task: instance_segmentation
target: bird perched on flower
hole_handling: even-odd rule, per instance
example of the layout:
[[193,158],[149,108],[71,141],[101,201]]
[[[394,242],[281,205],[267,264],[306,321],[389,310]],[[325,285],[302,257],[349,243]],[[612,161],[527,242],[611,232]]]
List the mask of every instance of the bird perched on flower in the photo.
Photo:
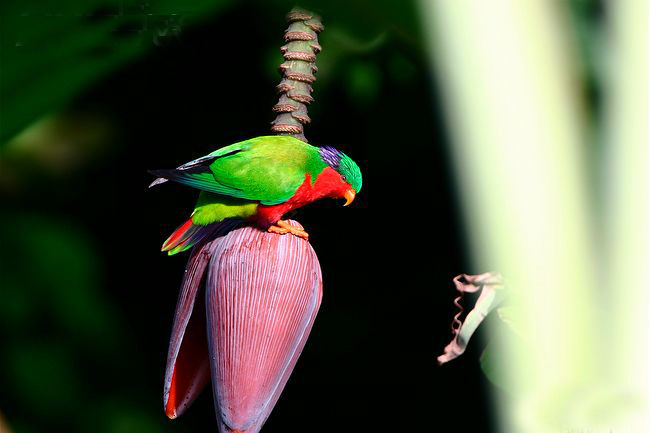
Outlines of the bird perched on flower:
[[171,255],[188,249],[213,233],[219,222],[229,219],[237,219],[249,221],[269,232],[283,234],[289,233],[307,239],[308,233],[287,223],[282,218],[286,213],[323,198],[344,198],[348,206],[362,187],[362,175],[356,163],[345,154],[331,147],[315,147],[289,136],[262,136],[227,146],[171,170],[155,170],[149,171],[157,177],[152,186],[171,180],[202,190],[197,204],[189,220],[177,229],[165,242],[162,249]]

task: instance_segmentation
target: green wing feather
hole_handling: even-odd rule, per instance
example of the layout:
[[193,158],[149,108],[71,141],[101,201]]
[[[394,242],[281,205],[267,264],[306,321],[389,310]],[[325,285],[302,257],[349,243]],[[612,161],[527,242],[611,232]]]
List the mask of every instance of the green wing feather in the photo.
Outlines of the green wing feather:
[[[326,166],[319,157],[318,149],[292,137],[280,136],[262,136],[218,149],[205,157],[190,162],[172,171],[156,171],[157,175],[206,191],[238,198],[257,201],[265,205],[273,205],[285,202],[290,199],[303,182],[307,173],[317,176]],[[208,165],[209,172],[201,164]]]
[[[318,149],[292,137],[260,137],[238,144],[243,146],[242,151],[217,159],[210,165],[210,169],[217,183],[232,189],[227,195],[252,200],[260,200],[262,204],[270,205],[282,203],[290,199],[303,182],[309,170],[314,157],[318,159]],[[233,152],[228,147],[219,150],[226,152]]]
[[175,181],[192,187],[204,191],[220,194],[230,195],[229,190],[216,183],[212,174],[208,172],[204,173],[179,173],[177,174],[160,170],[153,172],[157,175],[168,178]]

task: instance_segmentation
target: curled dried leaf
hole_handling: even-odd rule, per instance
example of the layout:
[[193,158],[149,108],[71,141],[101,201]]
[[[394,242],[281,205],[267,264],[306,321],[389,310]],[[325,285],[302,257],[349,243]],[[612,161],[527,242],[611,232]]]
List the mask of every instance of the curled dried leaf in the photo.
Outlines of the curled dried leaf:
[[[489,313],[500,304],[504,296],[503,280],[500,274],[492,272],[488,272],[478,275],[471,275],[463,274],[456,276],[453,281],[460,295],[453,302],[459,307],[459,311],[454,317],[452,323],[452,333],[454,337],[450,343],[444,348],[444,353],[437,358],[438,364],[443,364],[452,360],[464,353],[470,338]],[[460,318],[463,312],[463,308],[460,302],[465,293],[480,293],[473,307],[462,322]]]

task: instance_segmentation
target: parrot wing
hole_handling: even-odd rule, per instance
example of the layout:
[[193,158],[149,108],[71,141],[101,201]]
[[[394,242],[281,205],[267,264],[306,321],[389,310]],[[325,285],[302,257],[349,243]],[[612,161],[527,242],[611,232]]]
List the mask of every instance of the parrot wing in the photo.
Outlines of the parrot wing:
[[[201,190],[244,199],[258,201],[265,205],[273,205],[285,202],[290,199],[305,179],[308,158],[318,156],[318,149],[292,137],[270,136],[256,138],[224,147],[210,154],[182,165],[173,170],[154,170],[150,172],[160,178],[176,181]],[[151,186],[164,182],[157,179]]]

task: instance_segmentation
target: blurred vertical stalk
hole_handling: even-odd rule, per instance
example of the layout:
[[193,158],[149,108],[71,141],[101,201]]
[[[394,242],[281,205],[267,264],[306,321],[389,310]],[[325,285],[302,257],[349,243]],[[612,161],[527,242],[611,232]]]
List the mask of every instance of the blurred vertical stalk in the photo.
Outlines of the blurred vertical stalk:
[[[608,360],[608,379],[633,395],[642,395],[647,406],[650,385],[649,366],[650,337],[648,315],[650,311],[649,282],[649,193],[648,110],[649,94],[648,79],[650,72],[648,67],[650,10],[647,2],[637,2],[610,0],[606,4],[611,31],[607,40],[609,52],[604,95],[606,136],[605,173],[606,225],[607,301],[607,308],[612,319],[603,331],[611,354]],[[650,422],[646,412],[645,425],[637,431],[650,431]]]
[[568,29],[568,18],[562,2],[497,0],[486,2],[463,0],[421,1],[420,5],[431,57],[446,104],[452,139],[452,155],[476,268],[467,271],[473,273],[495,270],[502,273],[520,301],[516,310],[516,323],[525,339],[510,342],[509,350],[499,354],[501,368],[515,381],[516,397],[501,403],[500,431],[524,432],[561,431],[589,428],[588,421],[577,408],[584,396],[589,395],[602,370],[596,350],[603,343],[593,313],[598,304],[598,284],[595,263],[594,227],[585,154],[585,126],[574,51]]
[[296,7],[291,10],[287,16],[287,20],[290,24],[285,33],[284,38],[287,43],[280,48],[285,61],[279,66],[283,78],[277,88],[280,95],[278,103],[273,107],[273,111],[278,114],[272,124],[271,131],[279,135],[289,135],[306,142],[308,141],[304,134],[304,125],[310,122],[306,106],[313,101],[311,84],[316,80],[315,74],[317,70],[316,63],[316,55],[320,52],[321,48],[318,42],[318,34],[323,28],[320,18],[310,12]]

